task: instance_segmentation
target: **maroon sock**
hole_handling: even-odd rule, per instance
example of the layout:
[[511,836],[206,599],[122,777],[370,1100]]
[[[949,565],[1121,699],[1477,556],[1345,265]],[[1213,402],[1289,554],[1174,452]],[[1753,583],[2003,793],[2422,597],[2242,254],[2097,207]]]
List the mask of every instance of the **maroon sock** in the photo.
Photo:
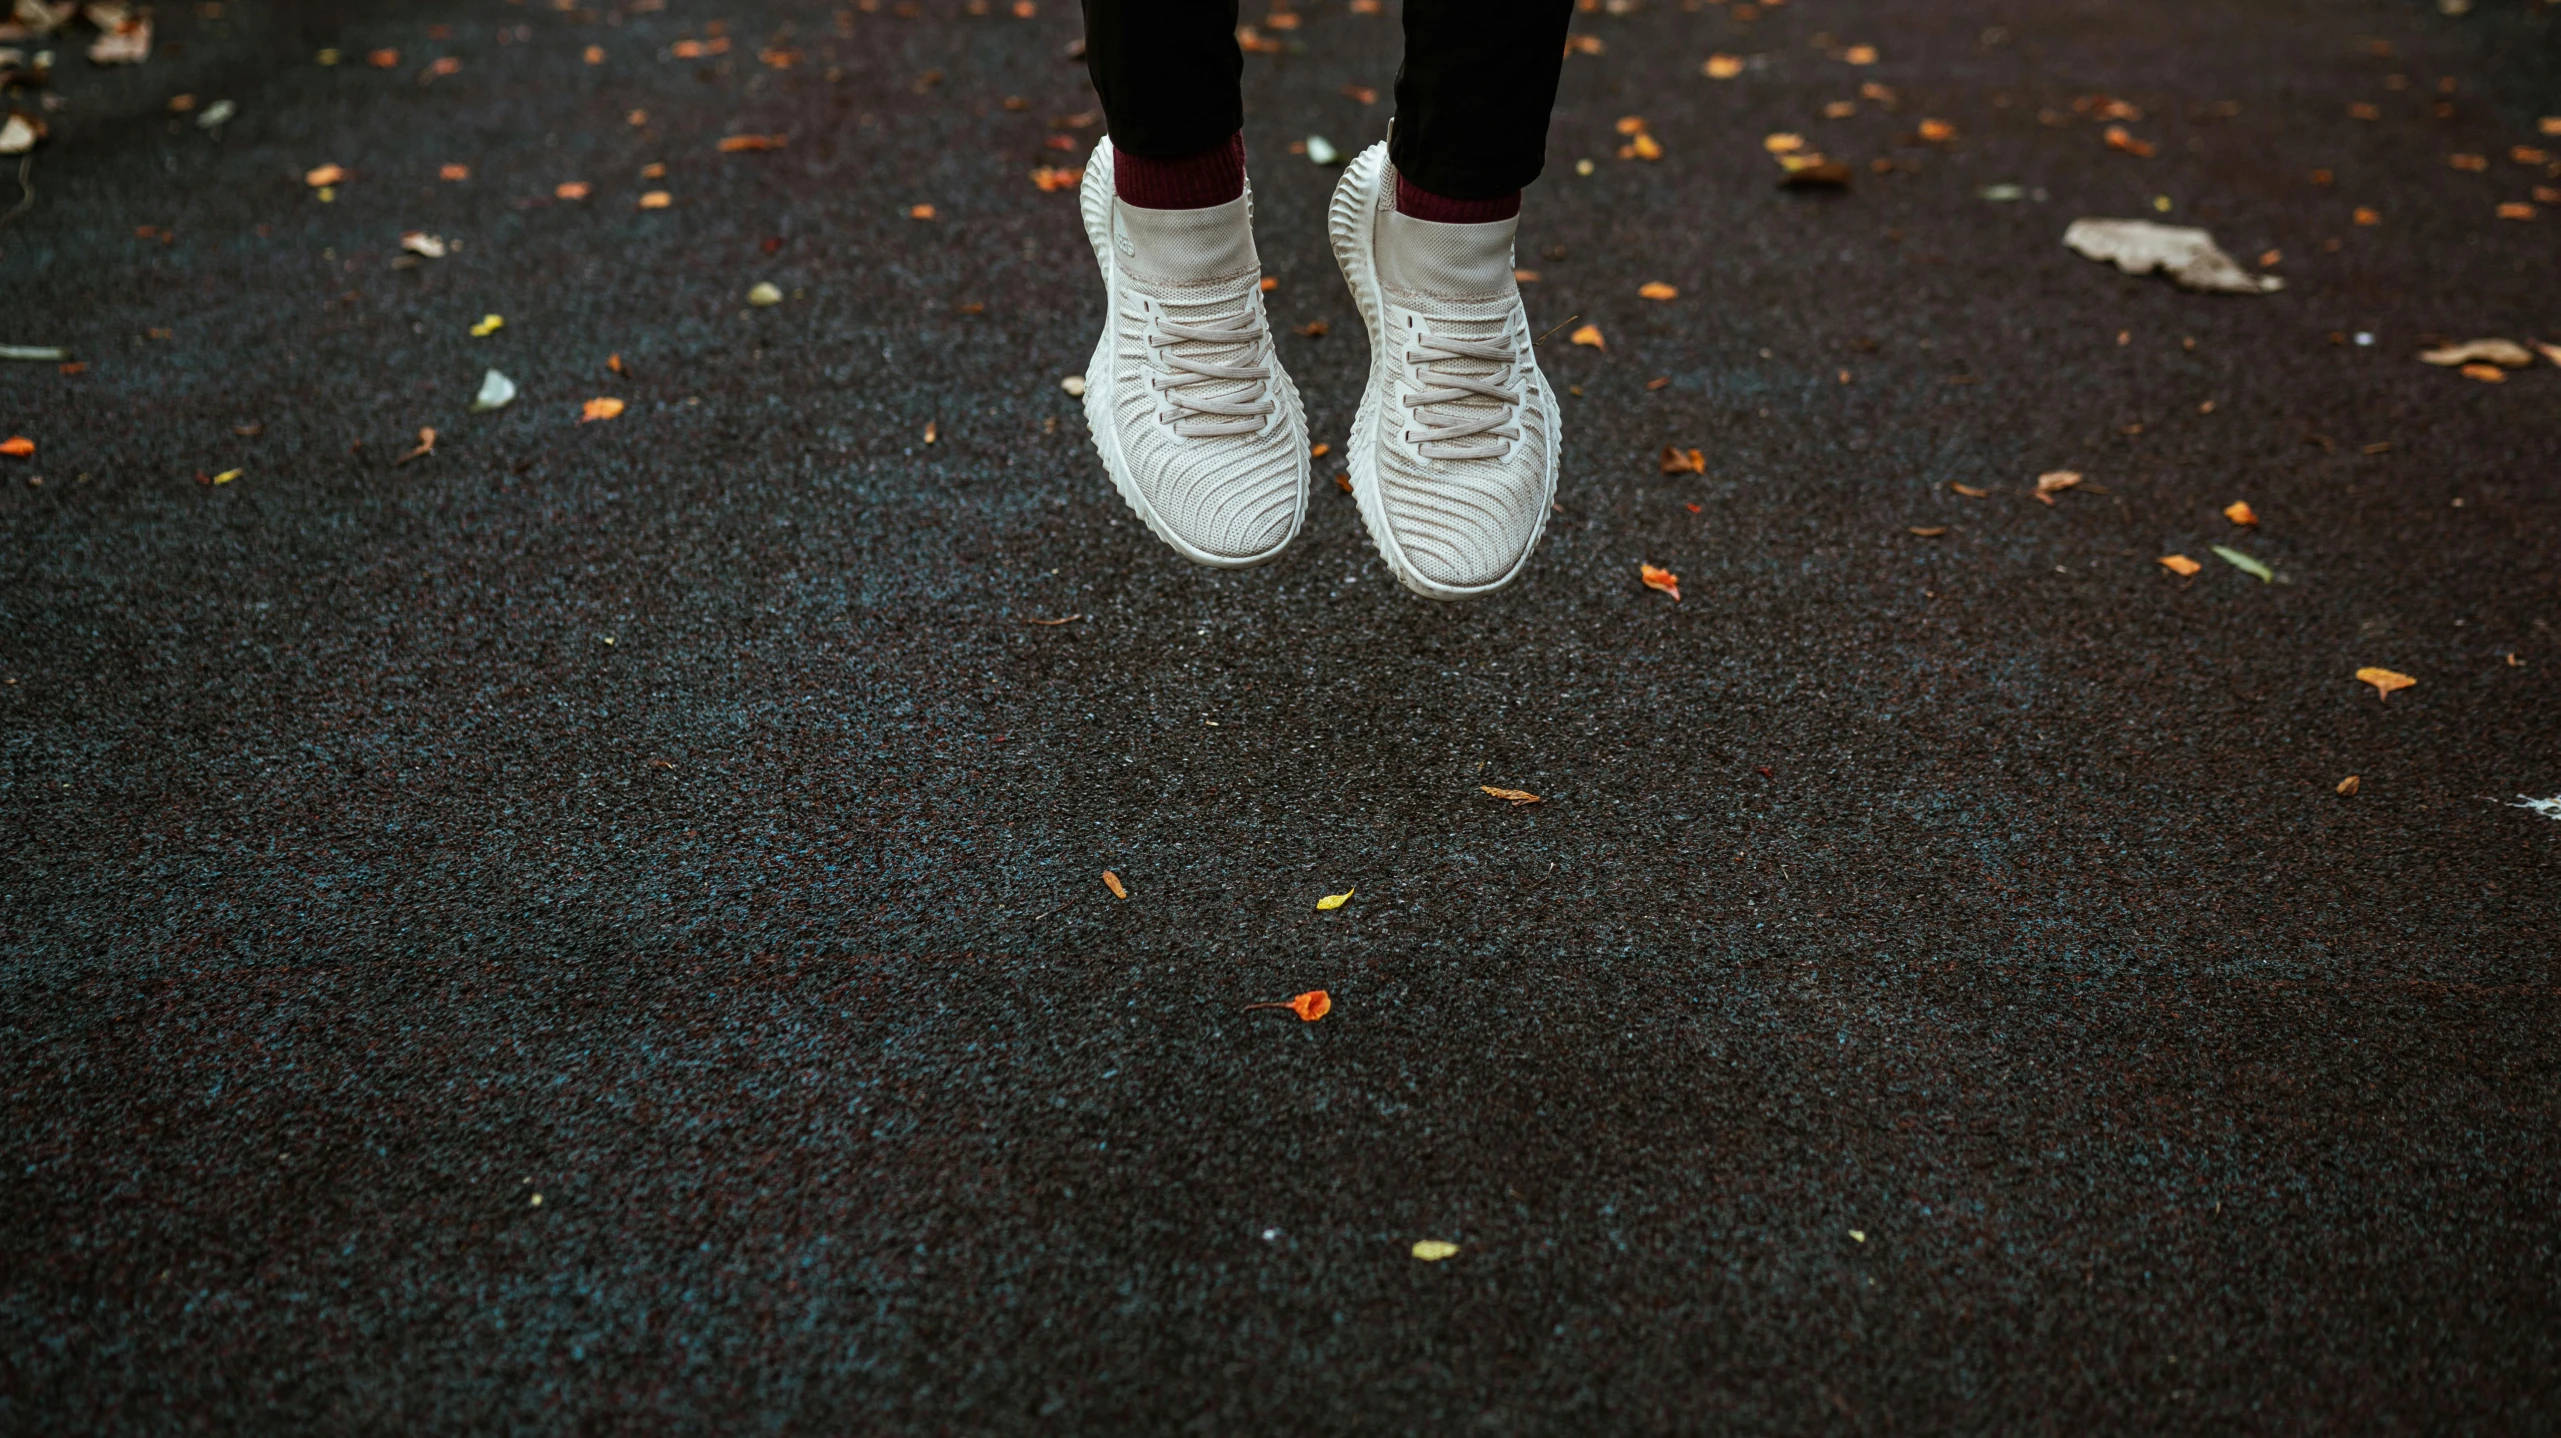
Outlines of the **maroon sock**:
[[1218,147],[1198,154],[1172,159],[1150,159],[1115,149],[1114,178],[1117,195],[1131,205],[1152,209],[1183,209],[1211,207],[1234,201],[1244,194],[1245,152],[1240,131]]
[[1439,223],[1462,224],[1486,223],[1515,218],[1521,210],[1521,191],[1488,200],[1463,200],[1436,195],[1415,185],[1400,172],[1397,177],[1396,210],[1410,218]]

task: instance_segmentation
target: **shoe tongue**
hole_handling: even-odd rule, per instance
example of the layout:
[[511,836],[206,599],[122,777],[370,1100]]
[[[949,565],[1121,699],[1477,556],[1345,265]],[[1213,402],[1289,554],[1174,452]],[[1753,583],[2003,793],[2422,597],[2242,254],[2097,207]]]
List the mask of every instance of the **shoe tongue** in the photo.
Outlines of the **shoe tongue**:
[[1190,283],[1255,271],[1258,267],[1246,199],[1242,197],[1224,204],[1194,209],[1150,209],[1119,201],[1114,206],[1116,238],[1129,270],[1148,279],[1177,283]]
[[1513,274],[1513,247],[1517,218],[1469,225],[1418,220],[1397,211],[1388,211],[1378,250],[1381,283],[1392,289],[1443,296],[1479,298],[1508,297],[1517,290]]

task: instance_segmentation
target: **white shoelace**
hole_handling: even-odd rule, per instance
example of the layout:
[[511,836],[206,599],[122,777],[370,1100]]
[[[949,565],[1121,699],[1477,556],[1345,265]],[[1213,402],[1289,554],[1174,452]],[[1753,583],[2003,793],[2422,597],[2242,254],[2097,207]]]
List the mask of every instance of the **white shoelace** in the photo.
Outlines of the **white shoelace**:
[[[1215,357],[1222,352],[1241,349],[1248,358],[1259,352],[1267,326],[1250,296],[1238,311],[1193,322],[1178,321],[1157,305],[1149,305],[1148,345],[1153,362],[1150,382],[1167,400],[1166,420],[1177,436],[1195,438],[1249,435],[1261,430],[1277,406],[1271,392],[1269,368],[1262,363],[1222,363]],[[1251,386],[1240,392],[1232,387]]]
[[[1421,388],[1402,397],[1414,421],[1403,436],[1424,458],[1438,460],[1503,459],[1521,434],[1515,419],[1521,402],[1515,353],[1507,343],[1440,336],[1418,326],[1404,360]],[[1474,404],[1448,410],[1445,423],[1425,411],[1443,405],[1461,405],[1472,398],[1493,401],[1492,410]],[[1453,367],[1459,364],[1471,365],[1470,371]]]

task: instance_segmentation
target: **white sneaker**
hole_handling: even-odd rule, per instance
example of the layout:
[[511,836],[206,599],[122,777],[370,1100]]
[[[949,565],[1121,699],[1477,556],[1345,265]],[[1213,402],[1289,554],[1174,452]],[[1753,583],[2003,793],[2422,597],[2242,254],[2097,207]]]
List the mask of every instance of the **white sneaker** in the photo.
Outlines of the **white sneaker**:
[[1418,221],[1395,211],[1395,174],[1383,142],[1359,155],[1338,184],[1329,215],[1333,249],[1370,333],[1370,375],[1350,443],[1348,466],[1363,519],[1379,551],[1405,586],[1426,597],[1451,601],[1490,593],[1518,577],[1541,534],[1553,500],[1560,454],[1560,414],[1536,361],[1513,267],[1515,221],[1462,225]]
[[1081,188],[1082,215],[1107,288],[1108,318],[1085,375],[1084,403],[1092,437],[1112,480],[1131,509],[1161,538],[1197,564],[1225,567],[1257,565],[1276,556],[1298,532],[1305,514],[1311,464],[1300,397],[1279,362],[1262,304],[1259,263],[1250,228],[1250,194],[1224,205],[1190,210],[1152,210],[1120,202],[1114,187],[1114,151],[1107,138],[1089,156]]

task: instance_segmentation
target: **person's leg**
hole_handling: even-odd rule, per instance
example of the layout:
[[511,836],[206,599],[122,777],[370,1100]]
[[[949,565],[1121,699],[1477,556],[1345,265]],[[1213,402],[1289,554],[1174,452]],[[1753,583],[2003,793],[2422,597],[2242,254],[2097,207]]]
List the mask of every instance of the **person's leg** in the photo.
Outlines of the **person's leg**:
[[1420,218],[1458,223],[1491,221],[1517,213],[1519,192],[1540,175],[1572,8],[1571,0],[1405,0],[1403,19],[1407,49],[1395,86],[1396,111],[1390,156],[1400,179],[1401,209]]
[[1126,503],[1158,536],[1197,563],[1231,567],[1260,563],[1277,555],[1304,522],[1310,465],[1302,405],[1276,354],[1263,306],[1245,185],[1236,0],[1085,0],[1088,64],[1110,127],[1089,156],[1080,195],[1080,211],[1105,285],[1107,318],[1082,381],[1088,425],[1104,466]]
[[1242,194],[1244,175],[1241,124],[1242,56],[1236,41],[1238,0],[1084,0],[1087,69],[1102,103],[1115,160],[1117,192],[1130,203],[1157,209],[1195,208],[1226,203]]
[[1492,593],[1522,573],[1551,511],[1561,449],[1560,413],[1539,369],[1513,266],[1521,189],[1540,173],[1572,0],[1406,0],[1407,49],[1390,143],[1370,147],[1348,167],[1329,214],[1332,246],[1371,336],[1370,374],[1348,452],[1348,469],[1366,528],[1401,583],[1424,596],[1449,601]]

